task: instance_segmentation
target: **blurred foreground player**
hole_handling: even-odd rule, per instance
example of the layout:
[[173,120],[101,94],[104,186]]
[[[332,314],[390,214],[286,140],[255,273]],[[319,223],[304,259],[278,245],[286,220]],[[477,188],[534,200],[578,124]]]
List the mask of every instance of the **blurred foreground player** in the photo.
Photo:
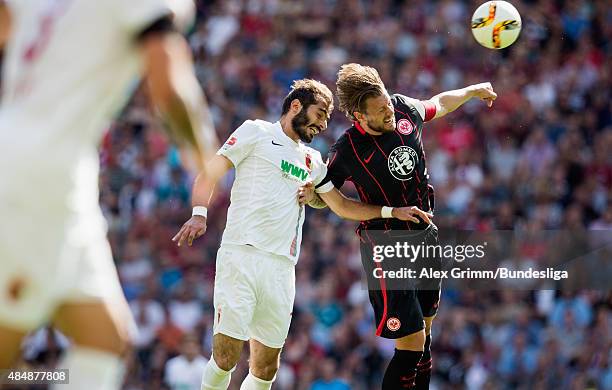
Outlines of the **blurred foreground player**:
[[[426,212],[433,212],[433,188],[429,186],[422,141],[423,123],[450,113],[473,97],[485,100],[490,107],[496,96],[489,82],[439,94],[424,102],[398,94],[389,95],[375,69],[357,64],[342,65],[337,78],[337,94],[340,109],[354,124],[337,141],[330,150],[327,176],[318,186],[325,186],[331,181],[337,189],[347,181],[353,182],[363,202],[401,207],[415,206]],[[431,371],[430,334],[432,321],[437,311],[440,293],[440,280],[426,281],[417,288],[389,288],[395,281],[372,278],[374,267],[389,267],[392,262],[373,263],[373,246],[400,241],[437,245],[437,227],[425,220],[415,223],[382,218],[370,221],[362,221],[358,228],[361,244],[362,262],[367,275],[370,300],[374,309],[378,336],[396,340],[396,351],[385,373],[382,386],[384,390],[407,388],[428,389]],[[383,240],[373,231],[385,232]]]
[[[236,175],[231,192],[231,204],[228,211],[227,220],[216,262],[214,297],[213,355],[203,373],[202,390],[227,389],[230,383],[230,376],[239,360],[244,342],[249,340],[250,354],[250,372],[241,385],[241,390],[270,390],[279,366],[279,356],[289,331],[295,294],[295,265],[299,258],[306,199],[300,187],[311,182],[315,185],[322,181],[328,172],[319,152],[304,145],[327,128],[327,121],[333,109],[333,96],[326,86],[314,80],[296,80],[284,101],[280,120],[274,123],[261,120],[248,120],[237,129],[209,163],[206,179],[198,177],[194,185],[192,200],[194,207],[193,216],[182,227],[173,239],[179,246],[186,241],[189,245],[206,231],[207,208],[215,185],[231,167],[235,167]],[[335,213],[344,218],[356,220],[368,220],[381,217],[382,207],[365,204],[346,198],[330,182],[316,191]],[[388,211],[397,219],[418,221],[415,215],[427,216],[419,210],[400,208]]]
[[74,340],[74,346],[65,356],[61,366],[70,369],[70,383],[61,389],[118,389],[122,381],[122,356],[128,346],[128,332],[132,319],[121,290],[106,236],[105,222],[98,205],[98,160],[97,145],[112,115],[124,106],[141,75],[146,81],[153,101],[169,125],[184,154],[198,169],[202,169],[207,147],[216,149],[214,133],[201,90],[194,75],[189,49],[185,40],[175,29],[175,22],[192,19],[193,3],[164,0],[5,0],[0,0],[0,47],[5,49],[0,110],[0,165],[2,172],[0,197],[0,368],[9,368],[18,356],[21,339],[26,333],[50,320]]

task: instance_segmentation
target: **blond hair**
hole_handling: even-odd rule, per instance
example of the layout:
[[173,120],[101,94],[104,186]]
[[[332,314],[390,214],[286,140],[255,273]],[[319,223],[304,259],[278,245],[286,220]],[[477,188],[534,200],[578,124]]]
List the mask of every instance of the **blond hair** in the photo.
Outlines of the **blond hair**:
[[385,93],[385,87],[378,73],[374,68],[354,63],[343,64],[338,72],[336,84],[339,103],[339,108],[350,120],[356,120],[353,112],[362,112],[365,110],[364,105],[367,98],[380,96]]

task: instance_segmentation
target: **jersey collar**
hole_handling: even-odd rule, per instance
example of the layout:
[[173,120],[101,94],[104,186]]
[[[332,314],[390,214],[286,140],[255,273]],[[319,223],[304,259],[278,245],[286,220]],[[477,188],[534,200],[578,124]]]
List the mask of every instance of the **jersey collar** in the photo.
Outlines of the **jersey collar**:
[[299,146],[301,143],[301,141],[296,142],[291,138],[284,132],[280,123],[280,121],[278,121],[274,123],[276,130],[277,128],[277,134],[278,132],[280,137],[281,137],[294,146]]
[[358,121],[354,121],[354,127],[358,130],[361,135],[365,135],[366,133],[366,132],[359,123]]

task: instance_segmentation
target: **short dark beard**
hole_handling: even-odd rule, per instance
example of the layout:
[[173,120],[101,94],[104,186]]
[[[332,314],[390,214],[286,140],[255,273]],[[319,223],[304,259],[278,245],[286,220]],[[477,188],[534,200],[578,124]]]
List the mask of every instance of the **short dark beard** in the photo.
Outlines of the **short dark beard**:
[[313,140],[313,136],[309,135],[307,131],[307,127],[309,123],[309,120],[307,116],[305,107],[303,107],[301,111],[291,120],[291,124],[293,129],[298,136],[302,142],[309,143]]
[[367,124],[370,130],[381,133],[385,133],[390,132],[384,128],[384,121],[382,125],[383,126],[374,126],[369,122],[371,121],[367,121]]

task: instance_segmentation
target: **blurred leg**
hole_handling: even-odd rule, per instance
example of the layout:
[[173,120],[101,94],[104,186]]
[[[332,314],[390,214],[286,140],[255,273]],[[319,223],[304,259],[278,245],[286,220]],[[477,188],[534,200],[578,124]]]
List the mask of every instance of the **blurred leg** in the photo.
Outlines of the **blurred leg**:
[[13,366],[19,355],[20,351],[21,342],[26,333],[26,332],[0,325],[0,344],[1,348],[0,359],[0,369],[7,369]]
[[128,333],[131,315],[124,300],[111,304],[107,302],[67,303],[60,306],[54,317],[54,325],[74,341],[74,345],[66,354],[62,360],[61,367],[69,370],[69,385],[59,385],[58,389],[66,390],[73,389],[86,389],[91,390],[98,389],[112,390],[119,389],[123,381],[124,364],[122,356],[128,351],[130,343]]

